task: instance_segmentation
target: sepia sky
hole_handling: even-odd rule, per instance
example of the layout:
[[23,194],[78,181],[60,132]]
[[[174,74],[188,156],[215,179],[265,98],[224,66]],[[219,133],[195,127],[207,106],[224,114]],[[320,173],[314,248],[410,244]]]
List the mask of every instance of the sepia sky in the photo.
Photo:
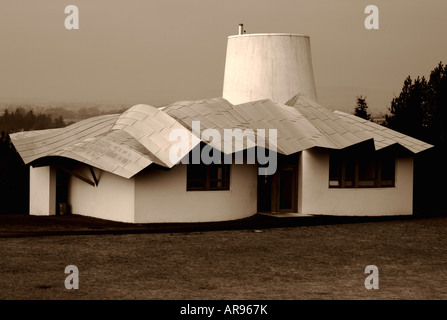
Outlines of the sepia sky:
[[[356,95],[366,95],[371,110],[386,111],[394,95],[399,94],[406,76],[426,76],[440,61],[447,63],[447,1],[443,0],[273,0],[67,0],[63,1],[45,0],[2,0],[0,8],[0,102],[15,103],[55,103],[130,104],[143,103],[157,105],[183,100],[192,100],[222,96],[222,91],[227,37],[238,33],[238,23],[243,23],[247,33],[297,33],[310,35],[314,70],[319,102],[332,109],[353,109]],[[365,7],[371,3],[379,8],[379,30],[368,30],[364,27]],[[78,5],[80,20],[79,30],[67,30],[64,26],[66,15],[64,11],[66,5]]]

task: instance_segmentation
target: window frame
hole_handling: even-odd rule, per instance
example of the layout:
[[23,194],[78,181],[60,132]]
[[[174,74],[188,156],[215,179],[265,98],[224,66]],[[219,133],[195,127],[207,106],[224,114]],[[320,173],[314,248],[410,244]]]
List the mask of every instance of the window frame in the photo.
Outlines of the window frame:
[[[337,151],[335,152],[330,152],[329,159],[329,179],[328,186],[332,189],[352,189],[357,188],[361,189],[368,188],[395,188],[396,172],[396,157],[387,153],[381,154],[374,154],[369,156],[355,156],[351,153],[347,152]],[[363,161],[371,161],[373,158],[374,170],[374,178],[362,180],[360,176],[360,167]],[[382,169],[385,161],[392,161],[387,164],[393,163],[392,178],[390,179],[383,179]],[[354,161],[354,175],[353,180],[347,179],[346,175],[347,169],[346,169],[348,161]],[[340,166],[335,169],[338,173],[330,171],[334,170],[334,161],[338,161]],[[373,185],[362,185],[361,181],[373,181]],[[348,185],[346,181],[352,181],[352,185]],[[388,181],[388,184],[382,181]]]
[[[207,165],[203,164],[187,164],[186,185],[186,191],[226,191],[230,190],[230,164],[211,164]],[[204,179],[190,178],[190,173],[191,167],[189,166],[200,166],[200,169],[205,170]],[[216,178],[212,177],[212,170],[219,167],[223,167],[222,174],[222,178]],[[190,180],[191,182],[204,181],[204,187],[193,187],[189,185]],[[214,183],[218,184],[222,183],[221,187],[211,185]]]

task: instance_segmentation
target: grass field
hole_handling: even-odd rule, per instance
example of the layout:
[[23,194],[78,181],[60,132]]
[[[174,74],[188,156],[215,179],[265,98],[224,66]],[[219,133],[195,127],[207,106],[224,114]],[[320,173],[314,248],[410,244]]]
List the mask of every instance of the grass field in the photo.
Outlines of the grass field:
[[[240,230],[162,233],[69,235],[29,237],[0,237],[0,299],[160,299],[164,300],[181,299],[353,299],[447,299],[447,217],[359,223]],[[379,290],[367,290],[364,285],[365,277],[364,270],[367,265],[376,265],[379,270]],[[64,282],[67,275],[63,271],[67,265],[76,265],[79,270],[79,290],[65,290]]]

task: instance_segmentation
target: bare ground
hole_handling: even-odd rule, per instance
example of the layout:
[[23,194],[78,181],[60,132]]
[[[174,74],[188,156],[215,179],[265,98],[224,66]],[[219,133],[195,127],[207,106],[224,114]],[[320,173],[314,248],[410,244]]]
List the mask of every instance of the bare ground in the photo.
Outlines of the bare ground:
[[[289,300],[312,299],[387,299],[447,299],[447,217],[322,225],[295,225],[291,227],[180,232],[127,233],[126,230],[142,230],[143,226],[133,226],[98,221],[87,229],[107,230],[115,228],[120,233],[62,234],[50,235],[51,231],[70,230],[69,223],[54,222],[42,228],[42,220],[10,217],[0,219],[0,299],[100,299],[159,299],[163,300],[184,299],[229,299],[234,300],[257,299]],[[376,265],[379,270],[379,290],[367,290],[364,285],[365,277],[364,270],[367,265]],[[64,272],[66,265],[76,265],[79,270],[79,290],[67,290],[63,284],[67,276]],[[30,237],[22,234],[40,228],[47,232]],[[71,217],[71,225],[79,230],[86,230],[84,225]]]

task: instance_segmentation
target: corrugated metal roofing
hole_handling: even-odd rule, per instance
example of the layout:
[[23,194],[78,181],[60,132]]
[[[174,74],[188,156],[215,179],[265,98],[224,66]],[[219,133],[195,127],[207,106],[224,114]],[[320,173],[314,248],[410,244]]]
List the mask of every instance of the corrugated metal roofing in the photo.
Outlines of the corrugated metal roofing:
[[[180,150],[179,156],[183,157],[202,140],[223,152],[236,152],[251,147],[244,137],[242,144],[232,143],[231,150],[225,148],[225,131],[239,129],[243,132],[253,134],[248,136],[256,145],[269,147],[269,129],[276,129],[277,137],[276,147],[278,152],[287,155],[315,147],[340,149],[372,139],[377,150],[398,143],[415,154],[433,146],[374,123],[339,111],[332,112],[307,97],[297,95],[284,104],[280,104],[267,99],[235,105],[222,98],[209,99],[196,101],[180,101],[161,108],[141,104],[133,106],[121,114],[95,117],[78,122],[65,128],[15,133],[10,138],[26,164],[41,158],[55,156],[70,158],[118,175],[129,178],[153,163],[170,168],[176,164],[170,161],[169,154],[172,147],[179,142],[170,140],[170,135],[173,130],[180,129],[187,134],[189,142],[186,148]],[[220,134],[220,141],[201,136],[204,129],[214,129]],[[193,133],[193,121],[200,121],[200,133]]]
[[355,116],[350,114],[338,111],[333,112],[345,121],[346,118],[349,123],[358,128],[362,135],[373,139],[375,144],[375,149],[378,150],[397,143],[414,153],[417,153],[430,148],[433,146],[420,140],[402,134],[388,128],[367,120]]
[[108,115],[96,117],[80,121],[65,128],[58,129],[16,133],[10,135],[12,141],[25,163],[30,163],[40,158],[54,156],[69,158],[127,178],[131,177],[149,165],[155,163],[165,167],[171,167],[176,164],[170,162],[169,155],[169,148],[177,142],[169,140],[170,131],[176,129],[183,129],[189,136],[192,143],[187,150],[178,155],[183,157],[198,143],[199,139],[193,139],[191,134],[180,124],[174,119],[165,113],[154,107],[146,105],[136,105],[120,115]]

